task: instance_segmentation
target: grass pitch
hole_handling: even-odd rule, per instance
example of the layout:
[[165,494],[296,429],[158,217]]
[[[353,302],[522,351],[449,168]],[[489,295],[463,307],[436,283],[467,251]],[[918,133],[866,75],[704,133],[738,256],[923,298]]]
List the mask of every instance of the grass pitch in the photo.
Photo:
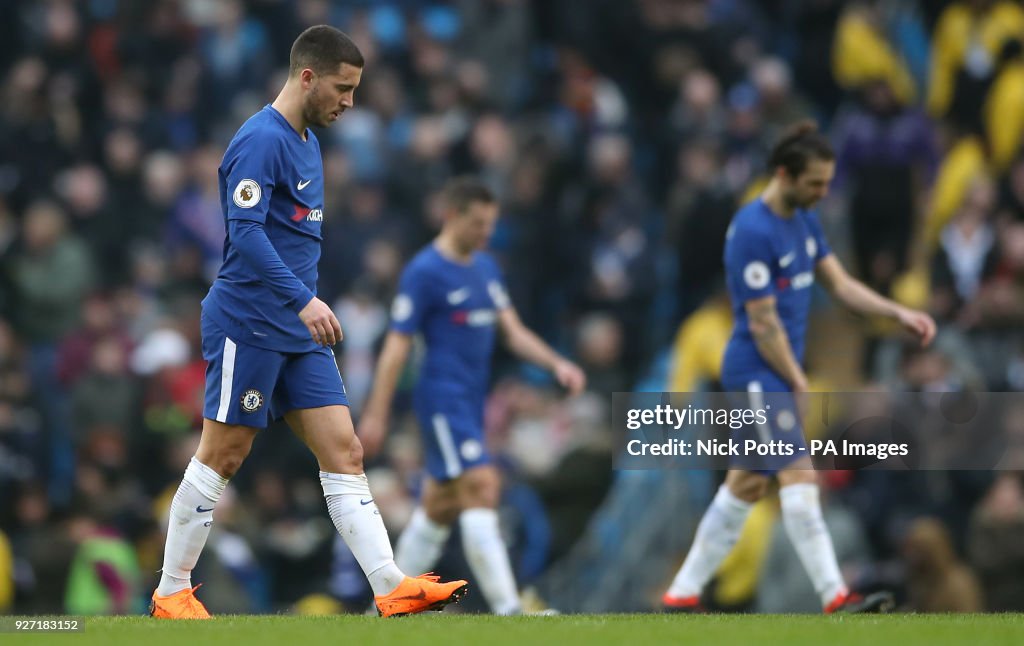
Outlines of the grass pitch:
[[145,617],[85,618],[85,632],[62,634],[0,634],[2,644],[74,644],[78,646],[106,646],[112,644],[139,644],[143,646],[190,646],[202,644],[226,644],[232,646],[275,646],[396,644],[405,645],[434,644],[440,645],[479,644],[486,646],[549,644],[561,646],[612,644],[680,644],[818,646],[895,644],[899,646],[961,644],[976,646],[992,644],[1024,644],[1024,615],[869,615],[832,617],[800,615],[568,615],[549,617],[496,617],[484,615],[433,614],[388,620],[362,616],[301,617],[295,616],[221,616],[209,621],[185,622],[158,621]]

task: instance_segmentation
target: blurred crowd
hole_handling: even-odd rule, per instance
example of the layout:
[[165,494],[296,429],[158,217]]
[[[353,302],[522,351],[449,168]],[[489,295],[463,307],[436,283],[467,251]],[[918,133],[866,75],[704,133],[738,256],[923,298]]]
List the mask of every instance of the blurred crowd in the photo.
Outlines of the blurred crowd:
[[[730,216],[764,183],[766,154],[781,129],[798,118],[815,118],[838,150],[836,182],[820,213],[835,250],[856,276],[902,303],[931,310],[941,327],[933,349],[912,349],[885,321],[851,320],[816,298],[807,364],[820,389],[886,388],[921,391],[1024,390],[1024,5],[1010,0],[238,0],[9,0],[0,36],[0,612],[139,613],[158,575],[168,503],[199,437],[205,364],[199,352],[199,304],[221,260],[224,231],[216,178],[220,158],[234,131],[283,86],[290,43],[305,26],[327,22],[350,33],[368,60],[354,110],[320,136],[326,175],[324,237],[318,295],[334,307],[346,335],[338,358],[356,417],[366,394],[401,264],[438,231],[437,190],[449,176],[474,172],[500,195],[503,214],[491,243],[523,321],[588,371],[589,393],[568,402],[546,376],[499,353],[486,421],[489,442],[508,476],[502,516],[520,580],[570,610],[583,595],[551,581],[572,572],[588,542],[631,541],[621,510],[651,504],[611,469],[609,395],[615,391],[713,389],[731,322],[722,286],[721,249]],[[919,610],[1024,610],[1024,483],[1019,472],[828,473],[828,512],[841,555],[855,583],[896,587],[906,607]],[[361,610],[369,592],[327,518],[312,456],[280,425],[258,438],[253,454],[218,506],[217,522],[195,577],[212,612]],[[805,587],[769,502],[750,522],[751,548],[725,564],[716,593],[720,607],[795,610],[778,590]],[[413,421],[400,415],[385,457],[368,466],[373,493],[394,536],[408,519],[419,485],[420,451]],[[678,537],[661,546],[666,561],[681,560],[703,505],[698,493],[674,514]],[[650,609],[675,565],[648,574],[651,585],[622,603]],[[1024,417],[1007,423],[1007,444],[1024,448]],[[441,571],[466,571],[453,549]],[[694,493],[711,489],[695,481],[719,474],[689,474]]]

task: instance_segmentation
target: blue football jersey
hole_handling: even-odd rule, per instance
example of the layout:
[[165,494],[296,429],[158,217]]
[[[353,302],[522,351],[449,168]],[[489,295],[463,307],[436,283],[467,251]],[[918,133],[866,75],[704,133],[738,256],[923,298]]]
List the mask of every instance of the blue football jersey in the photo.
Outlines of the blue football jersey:
[[254,272],[232,244],[230,233],[225,240],[222,266],[203,304],[204,311],[234,340],[281,352],[310,352],[318,347],[297,314],[316,293],[317,269],[320,253],[324,185],[321,153],[317,137],[308,129],[305,141],[277,110],[268,105],[243,124],[228,146],[219,169],[220,198],[227,225],[233,220],[247,220],[262,224],[268,239],[283,263],[298,280],[294,295],[275,294]]
[[469,264],[461,264],[445,258],[432,244],[413,257],[403,272],[392,308],[392,329],[410,335],[421,333],[425,342],[426,352],[415,393],[418,402],[430,397],[482,398],[486,392],[495,337],[498,311],[511,305],[497,265],[490,255],[480,252],[474,254]]
[[734,328],[723,359],[723,378],[771,369],[760,355],[750,332],[745,302],[767,296],[775,296],[778,313],[798,363],[803,360],[807,322],[815,276],[816,263],[831,253],[816,214],[799,208],[790,219],[775,215],[762,199],[758,198],[741,208],[733,218],[727,234],[724,253],[726,276],[734,317]]

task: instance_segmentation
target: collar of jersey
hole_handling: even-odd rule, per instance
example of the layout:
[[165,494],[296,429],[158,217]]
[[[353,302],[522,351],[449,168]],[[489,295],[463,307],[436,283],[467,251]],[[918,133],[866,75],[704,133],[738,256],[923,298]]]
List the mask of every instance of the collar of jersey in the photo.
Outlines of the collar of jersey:
[[270,104],[266,104],[264,108],[270,111],[274,118],[280,122],[287,130],[295,135],[301,143],[305,144],[309,142],[308,129],[306,138],[304,140],[302,135],[296,131],[283,115]]

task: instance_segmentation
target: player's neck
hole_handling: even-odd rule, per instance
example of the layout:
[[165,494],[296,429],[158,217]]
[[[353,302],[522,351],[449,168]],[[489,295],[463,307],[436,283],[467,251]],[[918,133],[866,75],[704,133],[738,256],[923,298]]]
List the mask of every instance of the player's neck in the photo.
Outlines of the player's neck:
[[442,232],[435,240],[434,245],[437,250],[444,258],[460,264],[469,264],[472,260],[472,250],[467,252],[460,249],[453,239]]
[[794,216],[796,210],[794,206],[789,205],[783,197],[782,191],[777,179],[773,178],[761,194],[761,199],[768,207],[772,212],[780,217],[788,219]]
[[301,98],[291,87],[291,83],[289,80],[271,105],[276,110],[280,113],[302,139],[306,141],[306,130],[309,125],[303,117]]

